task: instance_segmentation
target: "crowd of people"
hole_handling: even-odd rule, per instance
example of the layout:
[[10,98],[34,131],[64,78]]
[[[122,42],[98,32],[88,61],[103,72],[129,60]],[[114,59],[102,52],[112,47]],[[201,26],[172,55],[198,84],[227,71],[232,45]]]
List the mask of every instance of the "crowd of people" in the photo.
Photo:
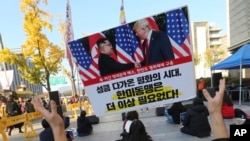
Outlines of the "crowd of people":
[[[228,98],[225,94],[225,79],[221,79],[220,82],[219,89],[212,98],[210,93],[205,89],[202,90],[203,95],[207,101],[207,105],[205,105],[203,99],[197,97],[193,99],[193,103],[187,107],[183,106],[181,102],[177,102],[173,104],[171,108],[169,108],[169,114],[173,115],[173,116],[186,111],[185,117],[182,122],[179,117],[174,118],[174,123],[180,124],[180,120],[183,126],[180,128],[180,132],[194,136],[201,137],[209,137],[212,133],[215,141],[229,141],[229,134],[226,125],[224,121],[225,118],[233,118],[239,115],[246,119],[244,124],[249,124],[249,115],[243,111],[239,109],[234,109],[232,102]],[[39,97],[35,97],[24,102],[24,100],[20,97],[18,102],[15,101],[13,96],[11,95],[7,100],[4,96],[0,96],[0,100],[1,108],[5,108],[6,113],[1,113],[1,118],[12,116],[20,115],[26,112],[38,111],[45,117],[42,121],[42,125],[44,129],[40,134],[40,140],[47,140],[64,141],[68,140],[65,130],[70,124],[69,117],[65,114],[63,118],[57,113],[57,107],[56,103],[52,100],[49,102],[51,111],[50,111],[45,107],[43,101]],[[126,117],[124,123],[122,127],[122,131],[121,136],[123,137],[118,141],[153,141],[152,137],[148,133],[145,127],[143,122],[139,118],[138,112],[134,110],[126,113]],[[86,117],[86,111],[81,111],[80,115],[77,119],[77,132],[79,137],[90,135],[93,131],[93,127],[90,121]],[[19,128],[19,133],[23,133],[22,128],[22,123],[20,124],[8,127],[8,134],[10,135],[13,128]],[[27,106],[29,102],[32,106],[31,105],[28,109]],[[212,120],[209,123],[209,117]],[[179,113],[176,113],[178,108]],[[61,136],[64,134],[66,136]]]
[[[8,97],[2,96],[1,94],[0,99],[0,119],[8,118],[9,117],[21,115],[25,113],[30,113],[35,111],[33,104],[31,104],[31,98],[26,100],[22,97],[19,97],[18,100],[15,100],[15,97],[12,95],[11,95]],[[18,124],[7,127],[5,127],[4,131],[8,132],[8,135],[11,136],[12,131],[14,128],[18,128],[19,129],[19,133],[23,133],[22,129],[23,123],[18,123]]]
[[[197,111],[202,111],[205,113],[203,118],[205,121],[203,125],[207,124],[206,125],[207,129],[207,133],[206,130],[201,136],[201,137],[206,136],[212,132],[214,139],[214,140],[219,141],[229,140],[229,134],[222,115],[222,107],[225,88],[225,79],[221,79],[220,82],[219,89],[216,93],[214,97],[212,97],[206,89],[203,90],[203,94],[204,96],[207,100],[207,107],[198,99],[194,99],[193,104],[194,105],[198,105],[199,109],[203,109]],[[65,132],[64,129],[64,122],[62,118],[57,113],[57,107],[54,101],[50,101],[51,107],[51,112],[50,112],[43,107],[40,99],[36,97],[32,99],[32,102],[36,110],[42,113],[46,121],[49,123],[53,133],[55,141],[67,141],[66,136],[60,136]],[[129,115],[130,114],[127,114],[127,118],[129,118],[124,121],[123,131],[128,132],[127,139],[129,141],[151,141],[153,140],[151,136],[146,132],[146,129],[143,123],[139,118],[135,111],[134,115],[135,115],[130,123],[127,121],[131,121]],[[192,105],[190,110],[188,108],[187,113],[187,117],[189,112],[190,111],[190,115],[192,115],[191,113],[195,112],[193,106]],[[207,121],[207,118],[208,114],[211,119],[211,123],[212,131],[209,124]],[[127,124],[129,123],[129,128],[126,128],[126,124]]]

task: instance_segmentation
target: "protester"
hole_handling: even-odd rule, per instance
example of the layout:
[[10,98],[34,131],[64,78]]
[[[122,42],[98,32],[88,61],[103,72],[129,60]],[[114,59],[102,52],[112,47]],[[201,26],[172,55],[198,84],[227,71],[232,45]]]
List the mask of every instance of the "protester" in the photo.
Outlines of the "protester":
[[223,118],[221,110],[222,110],[222,106],[224,94],[225,88],[225,79],[221,79],[219,85],[219,89],[216,93],[214,97],[212,97],[206,89],[203,90],[203,94],[206,99],[208,103],[208,109],[211,121],[212,127],[213,128],[212,132],[214,139],[213,141],[229,141],[229,135]]
[[39,137],[40,141],[54,141],[54,138],[52,129],[49,124],[44,118],[41,123],[43,128],[45,129],[42,131],[41,132],[39,135]]
[[19,97],[18,99],[18,103],[21,110],[21,112],[23,115],[26,111],[26,107],[25,102],[23,97]]
[[0,120],[2,118],[6,118],[7,117],[6,108],[6,104],[7,100],[4,96],[0,96]]
[[[52,129],[49,124],[46,120],[47,119],[43,119],[41,123],[43,128],[45,129],[39,134],[40,141],[54,141],[54,138]],[[68,126],[69,128],[70,120],[69,122],[69,118],[68,116],[64,116],[64,124],[65,130]],[[66,137],[66,132],[65,135]]]
[[86,111],[81,111],[81,113],[77,120],[77,132],[79,137],[81,137],[86,136],[91,134],[93,130],[92,124],[88,118],[86,118]]
[[200,77],[200,78],[197,85],[197,97],[202,98],[203,98],[202,90],[205,88],[205,82],[203,77]]
[[234,109],[235,117],[236,118],[249,119],[250,119],[250,115],[241,109],[237,108]]
[[[5,97],[1,95],[0,96],[0,119],[8,118],[7,117],[6,108],[6,104],[7,100],[6,97]],[[4,127],[3,131],[4,129],[7,133],[8,130],[8,127]]]
[[[6,109],[8,116],[8,117],[17,116],[22,114],[21,110],[17,102],[14,101],[14,98],[16,98],[12,95],[10,95],[6,105]],[[19,133],[23,133],[22,129],[23,123],[18,123],[18,124],[10,126],[9,129],[8,135],[11,136],[11,131],[12,133],[13,128],[17,128],[19,129]]]
[[119,135],[123,138],[121,139],[115,140],[118,141],[126,141],[128,140],[129,130],[131,125],[133,121],[134,120],[139,119],[139,115],[137,111],[135,110],[131,111],[130,111],[126,113],[125,121],[124,119],[122,130],[124,131]]
[[171,117],[172,116],[173,121],[169,121],[176,124],[180,124],[180,113],[186,112],[187,110],[187,109],[183,104],[182,106],[182,102],[176,102],[168,109],[168,113]]
[[187,110],[185,118],[182,123],[183,127],[181,128],[181,132],[187,134],[199,137],[205,137],[210,136],[211,130],[210,123],[209,125],[208,117],[209,113],[207,107],[203,104],[203,100],[201,98],[197,98],[197,97],[193,99],[193,105]]
[[32,99],[30,98],[26,101],[25,106],[26,104],[26,112],[28,113],[35,112],[35,110],[33,104],[31,102]]
[[32,103],[34,106],[35,110],[39,112],[43,115],[45,119],[49,124],[51,128],[53,133],[54,141],[67,141],[67,139],[65,133],[64,122],[62,118],[57,112],[57,106],[55,102],[56,101],[51,100],[50,102],[51,108],[51,112],[50,112],[46,109],[45,108],[42,104],[41,99],[37,97],[35,97],[32,99]]
[[234,118],[235,115],[233,102],[232,101],[230,97],[228,95],[224,94],[222,108],[222,114],[223,118],[227,119]]
[[148,134],[144,125],[142,121],[138,119],[135,119],[131,124],[129,131],[128,140],[126,141],[153,141],[152,137]]

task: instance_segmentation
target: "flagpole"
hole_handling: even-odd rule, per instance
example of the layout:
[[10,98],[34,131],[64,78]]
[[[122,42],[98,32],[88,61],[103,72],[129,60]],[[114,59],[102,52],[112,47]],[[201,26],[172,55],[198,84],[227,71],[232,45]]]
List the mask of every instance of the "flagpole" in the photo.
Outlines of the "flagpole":
[[120,15],[120,16],[119,20],[121,25],[126,24],[126,21],[124,8],[124,4],[123,0],[121,2]]
[[66,35],[65,39],[66,55],[67,59],[68,59],[71,71],[71,75],[70,80],[71,80],[72,96],[73,96],[77,94],[76,89],[75,83],[74,64],[73,62],[71,53],[69,48],[68,43],[69,42],[74,40],[74,36],[73,31],[71,15],[71,9],[70,5],[69,0],[67,0],[66,9]]

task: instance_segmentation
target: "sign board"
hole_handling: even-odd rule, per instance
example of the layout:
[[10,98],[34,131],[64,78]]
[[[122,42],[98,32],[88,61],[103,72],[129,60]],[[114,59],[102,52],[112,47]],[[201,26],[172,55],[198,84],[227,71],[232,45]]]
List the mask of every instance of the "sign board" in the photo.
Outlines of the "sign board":
[[[98,33],[76,40],[69,42],[69,45],[73,59],[78,65],[78,70],[85,87],[85,91],[89,98],[96,115],[100,115],[116,113],[139,109],[145,107],[157,106],[190,99],[196,97],[196,87],[194,65],[192,57],[192,48],[190,38],[191,34],[187,7],[181,7],[152,16],[148,17]],[[105,49],[112,50],[107,56]],[[132,64],[132,68],[128,68],[129,64]],[[105,36],[104,42],[102,41]]]
[[0,71],[0,85],[3,90],[10,90],[11,86],[13,80],[14,72],[13,70],[7,70],[5,71]]
[[56,85],[63,84],[67,84],[66,77],[64,76],[60,76],[56,77],[50,77],[50,79],[49,80],[51,85]]

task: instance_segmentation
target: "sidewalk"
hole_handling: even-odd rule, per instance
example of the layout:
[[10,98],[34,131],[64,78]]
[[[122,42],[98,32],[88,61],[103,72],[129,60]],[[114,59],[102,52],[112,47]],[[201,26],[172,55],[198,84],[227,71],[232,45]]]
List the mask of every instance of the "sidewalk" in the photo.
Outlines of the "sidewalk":
[[[155,108],[151,108],[150,107],[149,112],[139,112],[138,110],[139,116],[139,118],[142,120],[146,127],[147,132],[151,135],[154,141],[183,141],[185,137],[185,141],[208,141],[212,139],[212,135],[209,137],[205,138],[201,138],[195,137],[181,133],[180,130],[181,125],[177,125],[171,124],[167,122],[166,121],[164,116],[158,116],[160,117],[155,116]],[[113,114],[115,115],[111,115],[100,117],[100,123],[98,124],[94,124],[93,126],[94,130],[93,134],[85,137],[75,137],[74,141],[83,141],[81,140],[90,141],[115,141],[116,139],[120,139],[120,137],[119,136],[122,130],[122,126],[123,122],[121,118],[121,114]],[[18,129],[14,129],[12,132],[12,136],[9,137],[9,141],[39,141],[39,137],[33,138],[24,138],[23,135],[18,133]],[[42,130],[43,130],[40,123],[41,120],[36,120],[33,125],[38,135]],[[248,113],[250,113],[250,108],[248,105],[244,105],[244,102],[240,107],[237,102],[236,104],[235,102],[235,108],[240,108]],[[76,128],[76,118],[71,118],[70,121],[71,123],[69,128]],[[229,131],[229,125],[233,123],[233,119],[224,119]]]

